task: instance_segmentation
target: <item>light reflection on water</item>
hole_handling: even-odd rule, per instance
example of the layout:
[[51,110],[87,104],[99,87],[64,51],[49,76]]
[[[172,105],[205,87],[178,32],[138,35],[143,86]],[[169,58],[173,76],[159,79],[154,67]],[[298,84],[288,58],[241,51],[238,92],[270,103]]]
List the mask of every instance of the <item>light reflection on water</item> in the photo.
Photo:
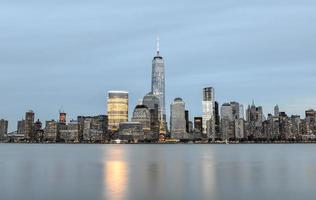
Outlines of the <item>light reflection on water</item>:
[[106,199],[134,199],[138,200],[145,199],[155,200],[160,199],[256,199],[314,199],[314,189],[316,185],[316,145],[32,145],[0,144],[0,200],[7,200],[16,199],[37,200],[74,199],[78,200],[91,199],[101,200]]

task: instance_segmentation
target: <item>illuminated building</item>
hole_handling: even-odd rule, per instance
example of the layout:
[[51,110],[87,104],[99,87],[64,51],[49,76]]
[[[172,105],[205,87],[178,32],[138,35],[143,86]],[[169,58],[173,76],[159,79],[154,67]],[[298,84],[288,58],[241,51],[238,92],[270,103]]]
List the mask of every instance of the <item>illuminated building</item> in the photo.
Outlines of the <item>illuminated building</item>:
[[64,112],[60,112],[59,115],[59,123],[62,124],[66,124],[66,113]]
[[107,102],[108,122],[108,127],[110,131],[117,131],[121,122],[127,122],[128,120],[128,92],[124,91],[109,91],[108,94]]

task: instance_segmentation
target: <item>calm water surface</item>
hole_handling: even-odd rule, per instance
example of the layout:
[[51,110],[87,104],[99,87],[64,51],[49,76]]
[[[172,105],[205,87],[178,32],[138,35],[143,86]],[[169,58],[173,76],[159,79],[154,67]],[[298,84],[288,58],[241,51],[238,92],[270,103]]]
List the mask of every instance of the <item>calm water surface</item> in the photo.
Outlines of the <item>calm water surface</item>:
[[165,199],[232,199],[236,200],[253,199],[259,200],[268,199],[316,199],[316,145],[310,144],[264,145],[148,145],[77,145],[51,144],[47,145],[33,144],[0,144],[0,200],[18,199],[29,200],[53,200],[74,199],[79,200],[122,199],[133,199],[137,200],[148,199],[152,200]]

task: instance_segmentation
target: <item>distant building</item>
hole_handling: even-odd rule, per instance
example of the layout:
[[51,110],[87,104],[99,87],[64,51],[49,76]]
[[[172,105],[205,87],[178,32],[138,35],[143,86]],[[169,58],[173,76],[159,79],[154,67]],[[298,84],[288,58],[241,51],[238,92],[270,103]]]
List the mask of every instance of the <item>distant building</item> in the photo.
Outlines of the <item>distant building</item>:
[[203,122],[202,117],[194,117],[194,132],[197,133],[202,133]]
[[25,135],[25,121],[23,118],[21,121],[20,119],[17,123],[17,134],[21,135]]
[[119,139],[124,140],[137,142],[144,139],[144,134],[141,123],[137,122],[121,122],[119,126],[119,133],[118,135]]
[[79,139],[79,125],[78,121],[74,120],[72,120],[68,123],[67,128],[67,135],[64,136],[64,141],[67,142],[73,142],[77,143],[79,141],[78,137]]
[[249,140],[256,139],[262,139],[263,137],[262,133],[263,131],[263,123],[264,119],[263,110],[261,106],[259,106],[257,107],[253,101],[251,106],[249,105],[246,112],[246,135]]
[[[213,130],[213,127],[215,127],[215,95],[214,88],[210,87],[207,87],[203,89],[203,98],[202,105],[203,117],[202,115],[203,121],[202,125],[203,127],[203,134],[208,138],[209,138],[214,134],[210,131],[206,131],[209,130]],[[209,122],[211,119],[211,123]]]
[[185,105],[184,101],[180,98],[175,98],[170,107],[171,114],[170,115],[170,124],[171,136],[172,138],[176,138],[183,137],[182,135],[186,133],[186,129],[185,110]]
[[151,92],[158,97],[159,101],[159,120],[162,121],[166,121],[166,117],[165,100],[165,69],[163,57],[160,55],[159,38],[157,41],[157,46],[156,57],[155,55],[152,61],[152,75]]
[[245,119],[244,114],[244,107],[241,103],[239,106],[239,118],[241,119]]
[[59,115],[59,123],[62,124],[66,124],[66,113],[64,112],[60,112]]
[[214,136],[219,137],[220,131],[220,118],[219,109],[219,105],[217,101],[215,101],[215,133],[216,135]]
[[35,115],[33,111],[31,110],[27,112],[26,111],[25,118],[25,130],[24,135],[25,133],[25,138],[28,140],[33,140],[34,138],[34,115]]
[[229,103],[223,103],[221,107],[221,134],[223,139],[235,139],[235,123],[234,125],[235,119],[236,111],[234,111],[234,108],[236,108],[234,104],[233,105]]
[[1,119],[0,122],[0,140],[2,139],[7,135],[8,131],[8,121],[3,119]]
[[46,124],[44,130],[44,141],[55,142],[57,141],[58,133],[58,123],[54,120],[49,120],[51,121],[46,121]]
[[154,139],[158,139],[159,133],[160,118],[159,117],[159,100],[157,96],[151,93],[149,93],[143,97],[143,105],[147,107],[149,109],[150,115],[150,121],[151,137]]
[[103,141],[107,137],[108,123],[108,116],[104,115],[100,115],[98,116],[88,116],[80,117],[84,120],[82,121],[80,121],[81,125],[79,127],[83,128],[82,132],[83,134],[83,140],[84,142],[95,143],[95,142],[99,143]]
[[128,120],[128,92],[124,91],[109,91],[108,94],[107,104],[108,118],[108,125],[109,131],[113,132],[117,131],[121,122],[127,122]]
[[42,128],[42,122],[38,119],[34,124],[34,140],[37,142],[42,142],[44,138],[44,130]]
[[279,116],[279,106],[277,104],[274,108],[274,116]]
[[148,133],[149,133],[151,129],[150,116],[151,115],[149,109],[144,105],[137,105],[134,110],[132,119],[130,120],[133,122],[139,122],[142,126],[142,128],[145,134],[146,137]]
[[238,139],[242,139],[244,138],[245,128],[245,123],[243,118],[238,118],[240,119],[235,119],[234,124],[235,122],[235,138]]

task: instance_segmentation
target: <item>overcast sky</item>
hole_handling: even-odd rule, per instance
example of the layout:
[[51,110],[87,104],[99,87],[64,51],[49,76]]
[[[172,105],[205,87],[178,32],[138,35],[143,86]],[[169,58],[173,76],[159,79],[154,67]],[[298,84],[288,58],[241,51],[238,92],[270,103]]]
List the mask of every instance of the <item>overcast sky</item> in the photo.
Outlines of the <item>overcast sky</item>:
[[205,0],[201,1],[167,0],[154,1],[146,0],[26,0],[0,0],[0,117],[10,120],[10,130],[16,129],[16,121],[24,116],[25,111],[33,109],[42,122],[49,119],[58,119],[58,110],[62,107],[68,114],[68,119],[74,118],[78,115],[94,115],[106,113],[106,94],[108,90],[127,90],[130,94],[130,115],[138,99],[150,91],[152,58],[155,54],[156,37],[159,33],[161,42],[160,51],[165,60],[166,72],[166,104],[168,113],[171,101],[176,97],[182,97],[191,113],[191,117],[201,115],[202,88],[206,86],[214,86],[216,91],[216,98],[221,104],[228,101],[238,101],[246,106],[254,99],[256,104],[264,106],[264,113],[272,112],[274,104],[279,104],[281,111],[285,110],[290,114],[302,114],[306,108],[316,108],[316,0]]

